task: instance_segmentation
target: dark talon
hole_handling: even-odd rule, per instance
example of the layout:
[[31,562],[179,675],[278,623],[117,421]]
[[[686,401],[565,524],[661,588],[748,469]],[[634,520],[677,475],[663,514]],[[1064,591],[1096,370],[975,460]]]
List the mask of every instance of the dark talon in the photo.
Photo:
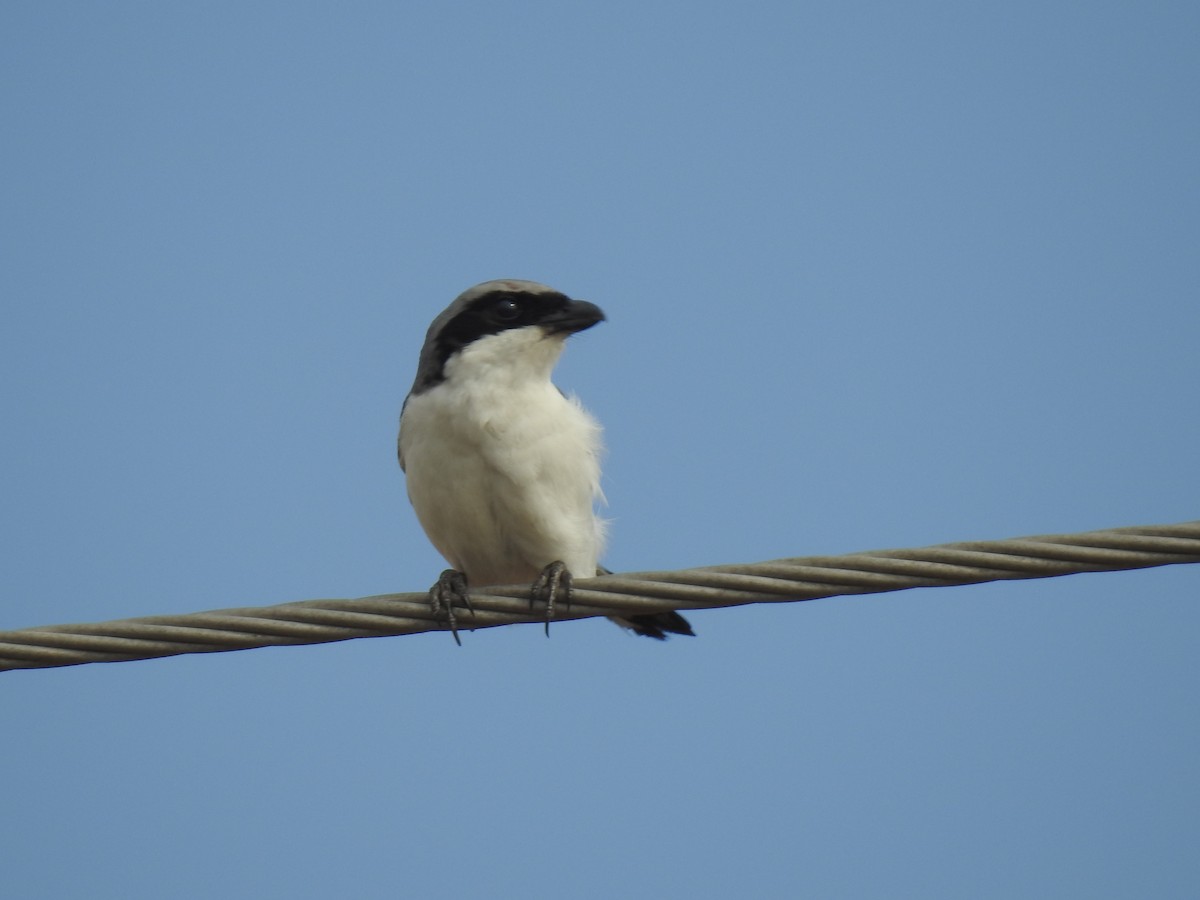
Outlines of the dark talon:
[[452,569],[447,569],[441,573],[437,582],[429,591],[430,605],[435,615],[446,623],[457,645],[462,646],[458,633],[458,624],[454,606],[464,606],[474,619],[475,613],[470,599],[466,577],[462,572]]
[[539,599],[546,604],[546,619],[544,627],[546,636],[549,637],[549,625],[555,614],[557,599],[562,596],[566,610],[570,611],[573,576],[562,561],[555,561],[545,567],[531,587],[530,606],[531,610]]

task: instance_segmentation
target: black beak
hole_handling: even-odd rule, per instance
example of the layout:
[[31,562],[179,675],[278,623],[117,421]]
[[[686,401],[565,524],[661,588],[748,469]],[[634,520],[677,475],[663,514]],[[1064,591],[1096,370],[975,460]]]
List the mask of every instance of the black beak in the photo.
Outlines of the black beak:
[[594,304],[587,301],[570,300],[565,307],[546,316],[539,324],[550,334],[572,334],[585,330],[606,319],[602,310]]

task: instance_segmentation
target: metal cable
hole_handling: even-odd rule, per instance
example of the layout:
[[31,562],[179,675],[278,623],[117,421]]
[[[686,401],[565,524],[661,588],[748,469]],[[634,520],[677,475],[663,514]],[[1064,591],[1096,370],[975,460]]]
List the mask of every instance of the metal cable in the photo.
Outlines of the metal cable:
[[[946,544],[916,549],[876,551],[829,557],[808,557],[673,571],[621,574],[576,581],[571,609],[559,609],[557,619],[733,606],[759,602],[784,602],[927,587],[945,586],[1200,562],[1200,520],[1174,525],[1119,528],[1085,533]],[[0,632],[0,671],[143,659],[184,654],[327,642],[445,630],[446,624],[431,611],[426,592],[382,595],[350,600],[315,600],[264,607],[227,609],[193,614],[145,617],[92,624],[59,625]],[[529,585],[493,587],[471,595],[475,616],[463,611],[458,627],[479,628],[543,620],[529,605]]]

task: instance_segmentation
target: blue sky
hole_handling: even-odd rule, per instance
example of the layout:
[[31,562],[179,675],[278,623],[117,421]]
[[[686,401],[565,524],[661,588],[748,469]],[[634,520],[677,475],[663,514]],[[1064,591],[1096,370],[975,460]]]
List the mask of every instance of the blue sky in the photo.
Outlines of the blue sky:
[[[394,426],[427,324],[460,290],[489,277],[531,277],[600,304],[610,320],[571,341],[557,378],[605,422],[612,569],[646,570],[1197,519],[1200,171],[1197,167],[1200,11],[1188,3],[38,4],[12,1],[0,9],[0,297],[0,540],[0,629],[425,588],[443,567],[409,510],[394,456]],[[639,642],[602,621],[478,631],[457,648],[442,634],[1,675],[7,780],[0,857],[11,897],[997,897],[1194,897],[1198,891],[1200,569],[1186,567],[694,613],[697,639]]]

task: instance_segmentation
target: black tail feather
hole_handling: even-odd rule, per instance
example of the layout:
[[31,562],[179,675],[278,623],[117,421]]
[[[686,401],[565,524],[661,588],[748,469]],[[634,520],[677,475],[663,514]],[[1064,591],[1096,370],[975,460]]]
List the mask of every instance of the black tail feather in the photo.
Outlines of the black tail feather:
[[[610,620],[622,627],[632,631],[637,635],[665,641],[669,634],[695,636],[689,622],[674,610],[666,612],[622,617],[610,616]],[[609,575],[614,573],[603,566],[597,566],[597,575]]]
[[689,622],[674,610],[665,612],[623,617],[611,617],[614,622],[638,635],[659,640],[666,640],[669,634],[695,636]]

